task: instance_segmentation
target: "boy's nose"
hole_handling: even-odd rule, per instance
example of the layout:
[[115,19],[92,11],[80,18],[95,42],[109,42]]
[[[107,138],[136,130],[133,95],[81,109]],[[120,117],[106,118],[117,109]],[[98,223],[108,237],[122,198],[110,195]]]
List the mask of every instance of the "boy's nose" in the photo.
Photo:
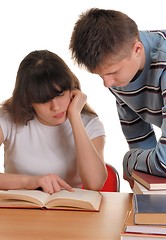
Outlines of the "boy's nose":
[[105,87],[111,87],[115,85],[115,81],[114,81],[113,77],[109,77],[111,76],[107,77],[104,77],[103,79],[103,83]]

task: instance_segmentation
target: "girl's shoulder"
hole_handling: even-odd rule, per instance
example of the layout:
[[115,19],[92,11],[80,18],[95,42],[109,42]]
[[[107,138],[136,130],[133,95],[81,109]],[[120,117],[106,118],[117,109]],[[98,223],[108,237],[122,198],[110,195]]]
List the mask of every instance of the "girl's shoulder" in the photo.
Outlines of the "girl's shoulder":
[[12,121],[8,112],[3,110],[4,109],[0,108],[0,127],[3,133],[4,137],[4,139],[8,138],[6,137],[10,135],[11,131],[15,131],[16,129],[15,125]]
[[97,120],[98,122],[99,118],[99,117],[95,115],[84,113],[82,113],[81,116],[82,121],[85,123],[87,123],[91,121]]
[[2,106],[0,109],[0,120],[4,121],[8,121],[11,122],[11,120],[10,116],[8,112],[2,109]]
[[87,133],[91,139],[95,138],[96,137],[105,135],[105,131],[103,123],[101,122],[98,116],[93,115],[81,114],[82,121]]
[[99,117],[95,115],[81,114],[81,118],[84,125],[85,126],[89,125],[94,127],[97,126],[101,126],[103,129],[103,124],[99,118]]

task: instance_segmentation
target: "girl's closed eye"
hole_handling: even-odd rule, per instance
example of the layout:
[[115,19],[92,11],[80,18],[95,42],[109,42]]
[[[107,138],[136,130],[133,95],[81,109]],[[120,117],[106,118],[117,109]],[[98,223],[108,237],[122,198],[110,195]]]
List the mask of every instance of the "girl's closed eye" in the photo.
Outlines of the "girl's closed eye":
[[60,92],[54,97],[59,97],[64,95],[64,91]]

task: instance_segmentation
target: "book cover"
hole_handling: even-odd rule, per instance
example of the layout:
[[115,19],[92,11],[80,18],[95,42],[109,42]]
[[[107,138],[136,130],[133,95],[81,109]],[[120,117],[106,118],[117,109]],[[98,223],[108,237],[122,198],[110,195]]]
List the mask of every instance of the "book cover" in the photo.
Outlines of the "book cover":
[[166,196],[162,194],[146,194],[148,195],[140,194],[133,194],[133,201],[134,219],[134,223],[139,224],[157,224],[166,225]]
[[102,195],[100,192],[96,191],[75,188],[73,192],[70,192],[66,190],[62,190],[53,194],[49,194],[39,190],[9,190],[5,191],[5,190],[0,191],[0,207],[17,208],[40,208],[53,209],[57,209],[76,210],[99,211]]
[[162,189],[166,190],[166,177],[161,177],[145,173],[140,171],[135,171],[135,169],[132,173],[132,177],[143,185],[149,190],[160,190],[158,189],[162,190]]
[[134,184],[132,190],[134,193],[139,194],[166,194],[166,189],[164,190],[165,189],[161,190],[149,190],[140,183],[135,180],[134,179]]

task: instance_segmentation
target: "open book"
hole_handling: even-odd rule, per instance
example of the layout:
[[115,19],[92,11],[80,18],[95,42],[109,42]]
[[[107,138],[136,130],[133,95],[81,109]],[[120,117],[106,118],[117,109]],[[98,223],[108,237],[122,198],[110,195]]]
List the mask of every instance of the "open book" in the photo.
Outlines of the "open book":
[[70,192],[66,190],[62,190],[51,195],[42,191],[38,190],[1,190],[0,193],[0,207],[21,208],[35,208],[58,209],[75,210],[94,211],[99,211],[102,195],[100,192],[96,191],[81,189],[75,188],[73,192]]

